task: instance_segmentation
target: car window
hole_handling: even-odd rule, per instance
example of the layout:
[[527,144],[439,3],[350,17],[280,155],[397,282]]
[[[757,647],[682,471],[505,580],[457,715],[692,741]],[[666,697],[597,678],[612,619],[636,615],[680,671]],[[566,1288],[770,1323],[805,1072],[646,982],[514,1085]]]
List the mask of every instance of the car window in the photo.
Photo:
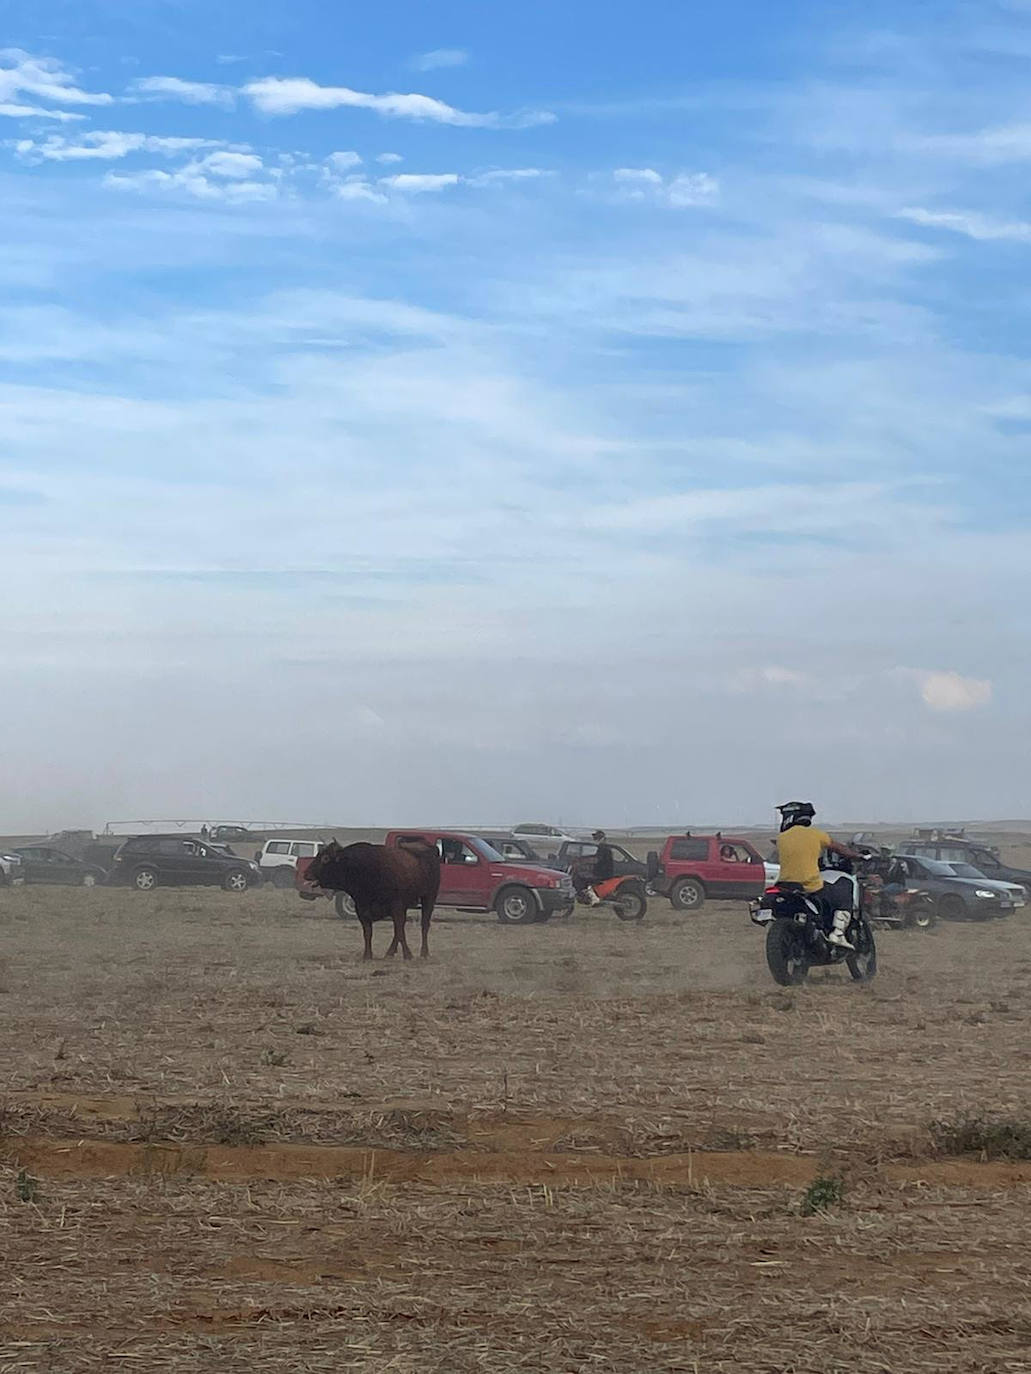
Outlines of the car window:
[[709,848],[708,842],[705,838],[684,837],[674,839],[671,844],[670,857],[676,860],[702,860],[708,858]]
[[998,858],[989,851],[982,849],[978,849],[971,852],[970,859],[976,866],[985,871],[1001,868],[1001,864]]
[[443,838],[438,842],[443,864],[452,865],[472,865],[479,863],[479,856],[469,845],[460,840]]
[[168,838],[157,841],[156,848],[157,852],[163,855],[174,856],[182,855],[185,851],[185,842],[181,840],[173,838]]
[[720,861],[725,863],[748,864],[753,860],[750,852],[743,846],[725,841],[720,843],[719,850]]
[[317,851],[317,844],[314,842],[296,842],[291,847],[292,852],[295,856],[304,857],[313,857]]
[[270,842],[267,847],[267,853],[281,855],[290,855],[290,846],[289,842],[281,841],[279,842]]
[[939,846],[936,852],[935,857],[940,860],[948,863],[963,862],[967,860],[967,852],[964,848],[955,846]]

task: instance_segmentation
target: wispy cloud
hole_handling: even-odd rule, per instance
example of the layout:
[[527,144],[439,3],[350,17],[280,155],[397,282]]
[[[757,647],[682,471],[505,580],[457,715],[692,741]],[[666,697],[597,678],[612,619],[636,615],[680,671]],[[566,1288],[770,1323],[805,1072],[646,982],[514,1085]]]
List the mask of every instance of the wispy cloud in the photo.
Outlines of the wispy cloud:
[[15,145],[18,156],[26,161],[70,161],[117,160],[136,152],[153,152],[171,156],[198,149],[218,146],[217,141],[200,138],[164,137],[117,131],[91,131],[81,135],[74,141],[55,134],[41,140],[21,140]]
[[369,109],[387,118],[398,118],[463,127],[500,128],[525,128],[553,122],[555,115],[545,111],[527,111],[510,114],[465,112],[437,99],[418,93],[391,93],[376,95],[340,86],[323,86],[307,78],[268,77],[247,84],[241,89],[261,113],[276,116],[292,115],[304,110],[327,110],[345,107]]
[[59,63],[50,59],[35,57],[19,48],[0,49],[0,102],[9,102],[20,95],[26,95],[59,105],[99,106],[112,104],[115,98],[109,94],[84,90],[77,85],[71,72]]
[[438,48],[419,55],[413,58],[410,65],[416,70],[425,71],[463,66],[469,62],[470,54],[468,50],[461,48]]
[[415,193],[435,192],[459,185],[460,178],[457,173],[434,174],[410,174],[406,173],[380,179],[380,184],[402,192]]
[[719,199],[720,189],[718,181],[706,172],[680,173],[668,178],[652,168],[633,168],[623,167],[615,170],[611,176],[620,196],[625,199],[658,203],[677,208],[713,205]]
[[337,172],[344,172],[362,164],[363,158],[355,151],[338,151],[330,154],[325,160],[326,164]]
[[131,83],[130,92],[137,97],[178,101],[194,105],[211,105],[230,108],[235,100],[235,93],[232,88],[217,84],[186,80],[169,76],[152,76],[138,79]]
[[87,117],[79,113],[57,110],[46,109],[42,107],[9,102],[0,102],[0,117],[21,118],[39,118],[50,119],[60,122],[83,121]]
[[1000,241],[1031,242],[1031,222],[999,219],[972,211],[934,211],[914,207],[899,210],[896,217],[924,227],[947,230],[980,241]]

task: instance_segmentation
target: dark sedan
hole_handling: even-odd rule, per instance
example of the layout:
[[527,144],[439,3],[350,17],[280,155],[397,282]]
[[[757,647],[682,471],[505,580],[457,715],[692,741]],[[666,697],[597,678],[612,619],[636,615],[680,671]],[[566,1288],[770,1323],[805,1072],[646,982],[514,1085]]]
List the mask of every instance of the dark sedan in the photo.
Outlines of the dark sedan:
[[22,862],[21,872],[26,883],[52,884],[91,887],[105,882],[106,872],[98,866],[81,860],[48,846],[29,846],[14,850]]
[[934,898],[939,916],[945,919],[983,919],[1010,915],[1023,901],[1022,890],[1011,885],[990,880],[970,868],[968,875],[957,873],[955,865],[936,860],[903,854],[894,860],[892,878],[926,890]]

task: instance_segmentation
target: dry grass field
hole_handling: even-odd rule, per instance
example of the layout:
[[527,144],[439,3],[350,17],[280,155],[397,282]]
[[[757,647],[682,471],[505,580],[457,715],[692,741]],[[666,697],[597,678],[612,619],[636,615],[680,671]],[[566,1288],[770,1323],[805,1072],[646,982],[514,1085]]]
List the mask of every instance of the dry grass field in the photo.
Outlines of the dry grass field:
[[[1025,1241],[1031,1147],[1027,1035],[1031,1000],[1031,918],[879,935],[882,974],[867,988],[828,973],[789,993],[771,984],[759,934],[741,906],[713,905],[691,918],[656,900],[642,926],[621,925],[608,911],[526,929],[447,912],[433,925],[431,962],[361,964],[359,929],[287,893],[30,889],[0,891],[0,1251],[0,1371],[412,1371],[688,1371],[692,1374],[852,1374],[1031,1370],[1031,1258]],[[931,1129],[983,1118],[966,1139]]]

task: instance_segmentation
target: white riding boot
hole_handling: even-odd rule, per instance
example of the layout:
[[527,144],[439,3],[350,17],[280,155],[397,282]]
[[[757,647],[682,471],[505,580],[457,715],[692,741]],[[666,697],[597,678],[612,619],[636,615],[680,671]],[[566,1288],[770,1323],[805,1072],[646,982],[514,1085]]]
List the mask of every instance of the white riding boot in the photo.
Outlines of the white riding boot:
[[851,912],[838,910],[833,913],[833,927],[827,938],[829,943],[837,947],[854,951],[854,947],[847,939],[845,933],[852,919]]
[[596,906],[601,904],[601,900],[593,887],[589,886],[586,890],[588,901],[591,906]]

